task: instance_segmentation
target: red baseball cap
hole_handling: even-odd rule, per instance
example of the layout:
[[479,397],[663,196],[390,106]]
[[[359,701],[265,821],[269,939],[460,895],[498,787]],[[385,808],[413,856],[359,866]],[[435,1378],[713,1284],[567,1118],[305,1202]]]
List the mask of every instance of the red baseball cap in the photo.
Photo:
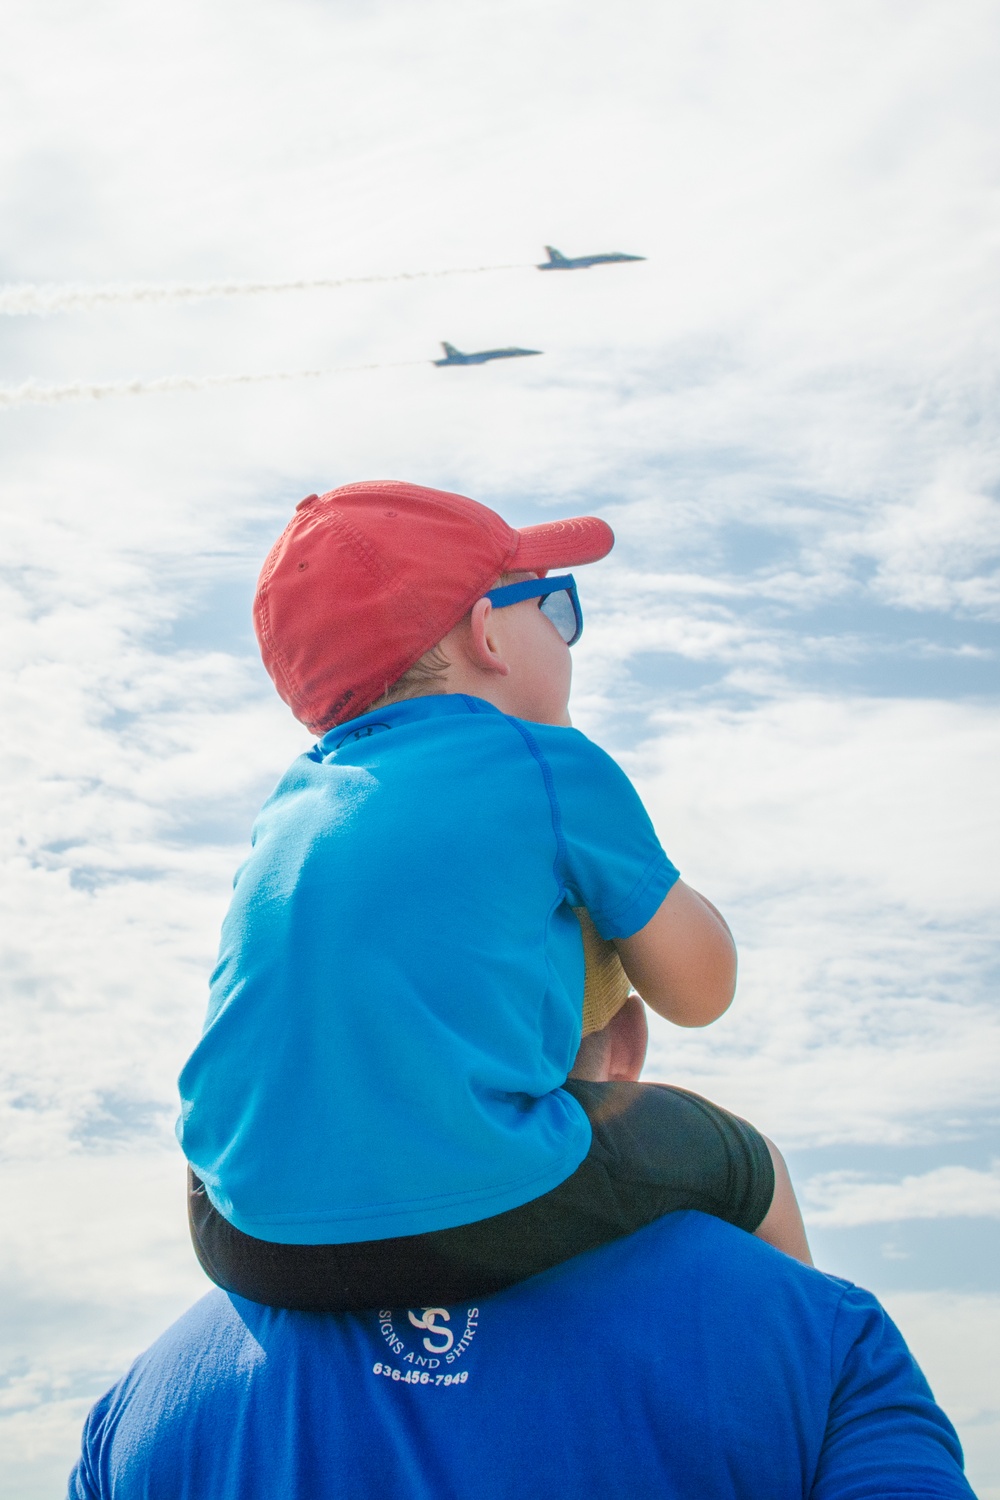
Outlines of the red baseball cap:
[[615,536],[606,522],[589,516],[514,529],[492,510],[463,496],[398,481],[365,481],[305,498],[264,562],[254,603],[254,624],[264,664],[279,694],[300,721],[317,735],[362,712],[463,618],[503,572],[522,571],[544,574],[552,567],[597,562],[611,550]]

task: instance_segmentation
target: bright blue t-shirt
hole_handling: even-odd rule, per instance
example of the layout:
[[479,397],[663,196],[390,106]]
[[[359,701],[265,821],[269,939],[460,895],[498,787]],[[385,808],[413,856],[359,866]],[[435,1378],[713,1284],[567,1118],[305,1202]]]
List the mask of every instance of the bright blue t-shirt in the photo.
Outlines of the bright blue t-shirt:
[[895,1500],[970,1500],[957,1438],[894,1326],[872,1295],[806,1267],[717,1219],[682,1211],[476,1305],[334,1316],[273,1310],[214,1291],[188,1312],[93,1409],[84,1428],[82,1458],[70,1481],[70,1500],[507,1500]]
[[339,726],[291,766],[255,822],[252,853],[237,874],[202,1038],[181,1076],[180,1143],[218,1211],[239,1229],[259,1239],[288,1243],[345,1243],[419,1233],[469,1223],[521,1205],[553,1189],[575,1171],[590,1147],[590,1125],[580,1105],[562,1089],[580,1042],[584,969],[581,930],[571,908],[585,905],[603,937],[630,937],[652,917],[677,878],[632,784],[612,759],[577,730],[520,721],[471,696],[441,695],[402,701]]

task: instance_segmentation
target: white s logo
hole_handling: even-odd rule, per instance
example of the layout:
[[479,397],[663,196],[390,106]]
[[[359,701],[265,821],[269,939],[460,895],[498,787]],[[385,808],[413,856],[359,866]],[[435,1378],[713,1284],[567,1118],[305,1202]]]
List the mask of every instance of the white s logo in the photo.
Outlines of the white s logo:
[[430,1354],[445,1354],[452,1348],[454,1341],[453,1335],[449,1329],[436,1326],[435,1319],[440,1318],[450,1322],[450,1314],[445,1308],[422,1308],[422,1316],[418,1317],[411,1309],[408,1313],[409,1320],[414,1327],[427,1329],[445,1341],[439,1344],[433,1343],[429,1337],[425,1336],[422,1341],[424,1347]]

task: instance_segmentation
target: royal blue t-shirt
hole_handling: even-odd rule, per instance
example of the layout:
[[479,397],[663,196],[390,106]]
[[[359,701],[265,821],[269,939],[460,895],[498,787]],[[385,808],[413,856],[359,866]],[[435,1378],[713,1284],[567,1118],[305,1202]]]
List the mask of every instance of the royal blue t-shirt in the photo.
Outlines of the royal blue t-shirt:
[[214,1290],[167,1332],[93,1409],[84,1430],[81,1460],[70,1481],[70,1500],[509,1500],[870,1500],[970,1500],[958,1440],[893,1324],[872,1295],[810,1269],[717,1219],[683,1211],[476,1305],[338,1315],[275,1311]]
[[551,1190],[575,1171],[590,1147],[590,1124],[578,1103],[561,1089],[580,1042],[584,968],[581,931],[571,907],[584,905],[605,938],[630,937],[652,917],[677,878],[634,788],[613,760],[577,730],[518,721],[473,696],[439,695],[403,701],[339,726],[293,764],[255,822],[252,853],[237,874],[202,1038],[181,1076],[180,1143],[217,1209],[239,1229],[259,1239],[288,1243],[344,1243],[419,1233],[468,1223],[514,1208]]

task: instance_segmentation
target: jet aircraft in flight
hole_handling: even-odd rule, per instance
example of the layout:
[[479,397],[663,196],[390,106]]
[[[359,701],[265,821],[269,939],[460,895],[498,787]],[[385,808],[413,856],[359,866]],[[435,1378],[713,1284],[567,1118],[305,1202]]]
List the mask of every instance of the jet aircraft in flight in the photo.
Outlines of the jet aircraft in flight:
[[508,347],[468,353],[464,353],[448,342],[441,342],[446,357],[432,361],[436,367],[482,364],[493,360],[541,354],[543,351],[514,347]]
[[572,270],[586,268],[596,265],[622,262],[643,261],[646,257],[615,252],[589,255],[572,258],[567,257],[552,246],[545,246],[548,257],[547,261],[538,265],[537,269],[544,271],[557,270]]

